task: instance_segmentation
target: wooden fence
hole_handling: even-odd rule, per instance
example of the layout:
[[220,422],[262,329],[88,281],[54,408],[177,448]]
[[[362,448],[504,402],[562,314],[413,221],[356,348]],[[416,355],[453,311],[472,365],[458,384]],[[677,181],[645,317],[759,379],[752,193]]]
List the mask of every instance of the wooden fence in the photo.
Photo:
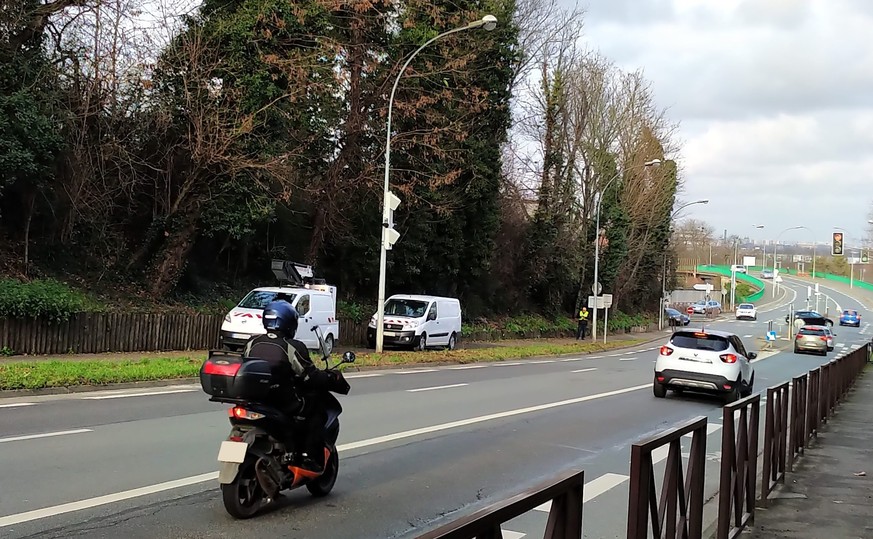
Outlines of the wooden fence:
[[[45,355],[184,350],[202,350],[217,347],[220,328],[224,319],[224,315],[186,314],[163,314],[77,313],[67,321],[51,323],[45,320],[0,318],[0,353],[10,354]],[[507,339],[530,339],[564,337],[572,337],[575,331],[515,332],[496,329],[487,331],[477,331],[463,335],[462,340],[479,341],[495,341]],[[360,322],[339,319],[340,333],[338,342],[341,347],[365,346],[368,320]],[[625,332],[610,332],[611,336],[649,331],[657,326],[651,325],[633,328]]]
[[[134,352],[180,350],[202,350],[218,346],[219,331],[224,319],[224,315],[186,314],[157,314],[77,313],[67,321],[51,323],[43,320],[0,318],[0,351],[7,353],[37,355],[77,353]],[[340,343],[347,345],[360,345],[365,343],[367,322],[359,323],[340,320]]]

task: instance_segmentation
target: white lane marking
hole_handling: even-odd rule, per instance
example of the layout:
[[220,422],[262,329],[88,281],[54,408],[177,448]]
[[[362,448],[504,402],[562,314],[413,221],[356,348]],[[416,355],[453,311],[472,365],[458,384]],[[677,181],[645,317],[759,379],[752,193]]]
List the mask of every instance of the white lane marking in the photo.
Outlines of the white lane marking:
[[0,443],[19,441],[52,437],[90,432],[93,432],[92,429],[74,429],[76,430],[59,431],[39,434],[16,436],[14,437],[0,438]]
[[743,338],[751,338],[754,336],[752,335],[744,335]]
[[586,358],[579,357],[575,357],[577,358],[572,358],[562,359],[561,362],[570,362],[579,361],[584,359]]
[[380,377],[384,375],[385,374],[379,373],[363,373],[361,374],[354,374],[344,375],[344,378],[349,379],[363,378],[376,377]]
[[526,534],[509,530],[502,529],[502,535],[503,539],[521,539],[527,536]]
[[117,502],[196,484],[218,479],[218,472],[210,472],[203,474],[157,484],[92,498],[41,509],[0,517],[0,528],[49,517]]
[[639,358],[635,357],[630,357],[628,358],[620,358],[619,361],[633,361]]
[[[652,451],[652,460],[653,464],[663,461],[668,457],[669,449],[669,443]],[[706,431],[707,436],[722,429],[722,425],[719,425],[708,423]],[[686,438],[692,438],[692,432],[683,436]]]
[[457,383],[459,384],[454,384],[438,386],[429,387],[421,388],[406,390],[408,392],[420,392],[437,390],[467,386],[467,383]]
[[526,363],[531,364],[542,364],[553,363],[557,361],[558,360],[538,360],[534,361],[529,361]]
[[618,353],[616,354],[611,354],[607,357],[617,357],[622,355],[624,354]]
[[573,373],[577,373],[588,372],[597,370],[597,368],[583,368],[585,369],[581,369],[570,371]]
[[[607,473],[589,482],[585,483],[583,491],[583,503],[587,503],[597,497],[629,480],[629,476],[625,475],[611,473]],[[551,507],[551,500],[536,507],[535,510],[544,512],[548,512]]]
[[493,364],[496,366],[516,366],[524,364],[521,362],[507,362],[509,363],[503,362]]
[[[618,389],[612,391],[491,414],[396,433],[344,444],[337,446],[338,451],[344,451],[377,445],[389,442],[499,419],[570,405],[651,388],[651,382],[641,385]],[[0,517],[0,528],[49,517],[99,506],[217,479],[218,471],[202,474],[167,482],[50,507]]]
[[485,365],[461,365],[463,366],[448,367],[448,370],[462,370],[475,369],[484,368],[487,366]]
[[605,356],[589,356],[588,359],[600,359],[604,357]]
[[626,355],[629,355],[641,352],[639,351],[628,351],[623,353]]
[[0,408],[10,408],[23,407],[32,406],[36,405],[36,403],[24,402],[21,403],[1,404],[0,403]]
[[402,375],[409,374],[425,373],[430,372],[437,372],[438,369],[416,369],[418,370],[401,371],[397,371],[394,373],[399,374],[404,374]]
[[176,390],[168,390],[134,393],[127,393],[107,395],[86,397],[81,397],[86,400],[103,400],[120,398],[137,397],[171,394],[193,392],[197,390],[193,389],[178,389]]

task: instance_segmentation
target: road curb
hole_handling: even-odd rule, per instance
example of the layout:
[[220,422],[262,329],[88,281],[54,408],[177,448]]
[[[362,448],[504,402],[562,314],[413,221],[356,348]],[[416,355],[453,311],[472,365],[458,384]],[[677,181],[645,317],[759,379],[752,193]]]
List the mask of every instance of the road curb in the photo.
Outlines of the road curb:
[[[73,394],[100,391],[156,387],[199,382],[199,378],[176,378],[170,379],[97,385],[83,385],[33,389],[0,390],[0,399],[19,397]],[[544,356],[537,356],[499,361],[466,363],[466,365],[499,363],[506,361],[534,361],[552,358],[558,359],[583,355],[590,355],[626,349],[659,341],[663,339],[664,335],[658,335],[649,339],[641,340],[632,344],[597,351],[572,353]],[[401,370],[405,369],[449,366],[463,364],[458,362],[426,362],[387,366],[367,366],[347,368],[343,372],[355,373],[360,372]]]

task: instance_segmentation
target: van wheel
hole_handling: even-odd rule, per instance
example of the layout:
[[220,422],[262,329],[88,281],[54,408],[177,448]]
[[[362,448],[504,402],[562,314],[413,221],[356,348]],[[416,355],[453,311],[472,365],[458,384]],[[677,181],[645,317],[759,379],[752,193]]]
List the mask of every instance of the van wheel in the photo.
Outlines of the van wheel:
[[455,350],[457,345],[457,341],[456,334],[452,333],[449,339],[447,347],[447,350]]
[[427,336],[424,332],[419,338],[418,342],[415,347],[416,352],[417,351],[425,351],[427,347]]
[[332,334],[328,334],[324,339],[328,355],[330,355],[332,352],[334,348],[335,342],[334,338]]

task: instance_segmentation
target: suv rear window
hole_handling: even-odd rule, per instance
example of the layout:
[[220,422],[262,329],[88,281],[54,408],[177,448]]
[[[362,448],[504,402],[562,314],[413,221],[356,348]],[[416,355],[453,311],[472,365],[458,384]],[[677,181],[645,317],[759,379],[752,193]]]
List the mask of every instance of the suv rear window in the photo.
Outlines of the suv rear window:
[[809,335],[824,336],[826,332],[822,329],[808,328],[802,328],[799,330],[799,334],[804,335]]
[[746,303],[747,304],[740,304],[738,308],[743,309],[753,309],[755,305]]
[[702,333],[678,332],[673,335],[670,342],[675,346],[681,348],[711,351],[723,351],[727,349],[729,344],[726,338],[720,336]]

